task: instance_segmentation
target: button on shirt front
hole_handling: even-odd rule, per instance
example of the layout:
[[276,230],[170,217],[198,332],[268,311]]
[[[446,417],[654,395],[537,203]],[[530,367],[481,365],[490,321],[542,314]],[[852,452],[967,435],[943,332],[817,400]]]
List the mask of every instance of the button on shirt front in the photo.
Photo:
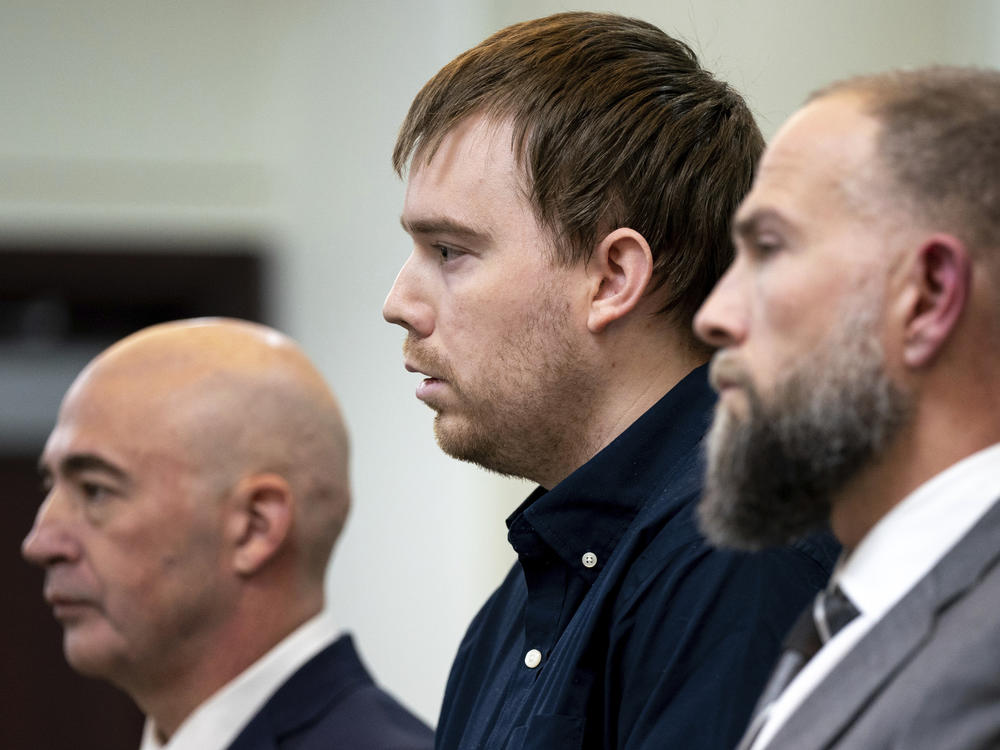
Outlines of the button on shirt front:
[[[449,677],[436,738],[437,750],[470,750],[683,747],[687,750],[705,750],[736,746],[790,623],[827,579],[837,549],[829,536],[797,546],[754,555],[711,549],[699,534],[692,510],[700,494],[702,470],[700,447],[715,402],[702,367],[687,377],[605,449],[552,490],[537,489],[508,520],[508,539],[519,557],[507,577],[471,623]],[[533,650],[539,655],[533,668],[527,658]]]

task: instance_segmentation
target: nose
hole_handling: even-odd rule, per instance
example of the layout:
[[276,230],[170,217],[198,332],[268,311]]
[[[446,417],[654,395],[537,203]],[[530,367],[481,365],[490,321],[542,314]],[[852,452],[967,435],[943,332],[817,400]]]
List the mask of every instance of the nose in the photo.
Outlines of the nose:
[[745,340],[747,331],[747,314],[742,289],[742,273],[738,258],[722,276],[695,316],[694,321],[694,332],[706,343],[715,348],[722,348],[738,345]]
[[59,562],[71,562],[79,558],[80,554],[79,542],[72,533],[72,529],[59,498],[54,492],[50,492],[38,510],[34,523],[21,545],[21,552],[24,559],[33,564],[43,567],[47,567]]
[[434,312],[429,300],[427,289],[428,280],[420,267],[420,261],[415,250],[401,268],[388,294],[383,306],[383,317],[388,322],[402,326],[409,332],[421,338],[429,336],[434,330]]

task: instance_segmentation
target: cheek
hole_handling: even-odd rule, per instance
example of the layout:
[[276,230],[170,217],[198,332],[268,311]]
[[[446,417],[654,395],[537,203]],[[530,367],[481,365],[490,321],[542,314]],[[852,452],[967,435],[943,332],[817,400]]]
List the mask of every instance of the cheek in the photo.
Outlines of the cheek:
[[163,607],[162,601],[164,590],[172,585],[170,571],[161,561],[156,546],[128,546],[110,551],[104,556],[95,556],[94,563],[102,588],[102,602],[107,618],[117,630],[127,631],[134,629],[135,623],[158,617]]
[[525,326],[525,320],[530,309],[530,300],[525,300],[522,295],[511,294],[510,286],[499,284],[479,286],[474,293],[456,294],[451,304],[440,311],[438,325],[455,358],[452,364],[462,367],[462,359],[489,358],[494,350],[511,337],[517,338]]
[[[151,615],[171,606],[171,600],[177,598],[177,591],[196,585],[199,580],[209,581],[216,573],[214,566],[220,542],[215,529],[193,529],[189,524],[180,529],[177,517],[160,519],[153,523],[144,524],[142,530],[135,529],[128,533],[109,538],[104,546],[95,551],[93,564],[101,579],[108,603],[121,612],[128,608],[138,608]],[[134,612],[131,617],[142,617],[144,612]]]
[[823,296],[822,291],[813,289],[814,285],[806,275],[788,267],[790,263],[774,260],[773,265],[755,274],[753,288],[753,303],[754,316],[766,330],[779,334],[794,328],[808,313],[811,307],[822,302]]
[[827,314],[830,308],[830,292],[808,279],[789,274],[781,277],[762,274],[757,281],[749,340],[757,342],[754,347],[757,371],[770,376],[809,355],[817,342],[823,339],[830,324]]

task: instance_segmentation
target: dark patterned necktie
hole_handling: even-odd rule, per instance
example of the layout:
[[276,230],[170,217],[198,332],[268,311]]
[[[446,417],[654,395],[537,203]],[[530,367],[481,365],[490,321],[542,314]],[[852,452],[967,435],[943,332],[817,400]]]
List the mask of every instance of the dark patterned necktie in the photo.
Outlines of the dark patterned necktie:
[[812,605],[803,612],[795,623],[784,641],[782,654],[758,703],[758,708],[737,750],[749,750],[766,721],[772,706],[788,685],[820,648],[858,615],[859,611],[838,586],[831,591],[822,591],[818,593]]

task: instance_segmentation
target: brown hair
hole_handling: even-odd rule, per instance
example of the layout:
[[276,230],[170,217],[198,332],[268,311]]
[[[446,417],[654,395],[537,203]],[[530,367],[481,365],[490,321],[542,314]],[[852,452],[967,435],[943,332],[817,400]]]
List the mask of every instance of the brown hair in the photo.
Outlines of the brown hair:
[[401,177],[411,156],[421,164],[430,161],[442,139],[461,121],[473,114],[513,123],[515,155],[524,162],[532,203],[540,223],[556,238],[556,261],[568,264],[587,260],[603,233],[625,225],[641,233],[651,246],[654,262],[652,289],[666,287],[663,311],[672,313],[685,327],[731,259],[730,218],[751,183],[753,170],[764,142],[744,98],[702,68],[691,48],[646,22],[610,14],[563,13],[506,27],[443,67],[418,93],[402,126],[393,152],[393,165]]
[[913,204],[907,208],[920,219],[941,225],[980,250],[1000,246],[1000,70],[942,66],[904,71],[894,71],[848,79],[833,84],[813,94],[811,100],[839,93],[856,93],[864,99],[864,110],[881,123],[876,149],[891,180]]

